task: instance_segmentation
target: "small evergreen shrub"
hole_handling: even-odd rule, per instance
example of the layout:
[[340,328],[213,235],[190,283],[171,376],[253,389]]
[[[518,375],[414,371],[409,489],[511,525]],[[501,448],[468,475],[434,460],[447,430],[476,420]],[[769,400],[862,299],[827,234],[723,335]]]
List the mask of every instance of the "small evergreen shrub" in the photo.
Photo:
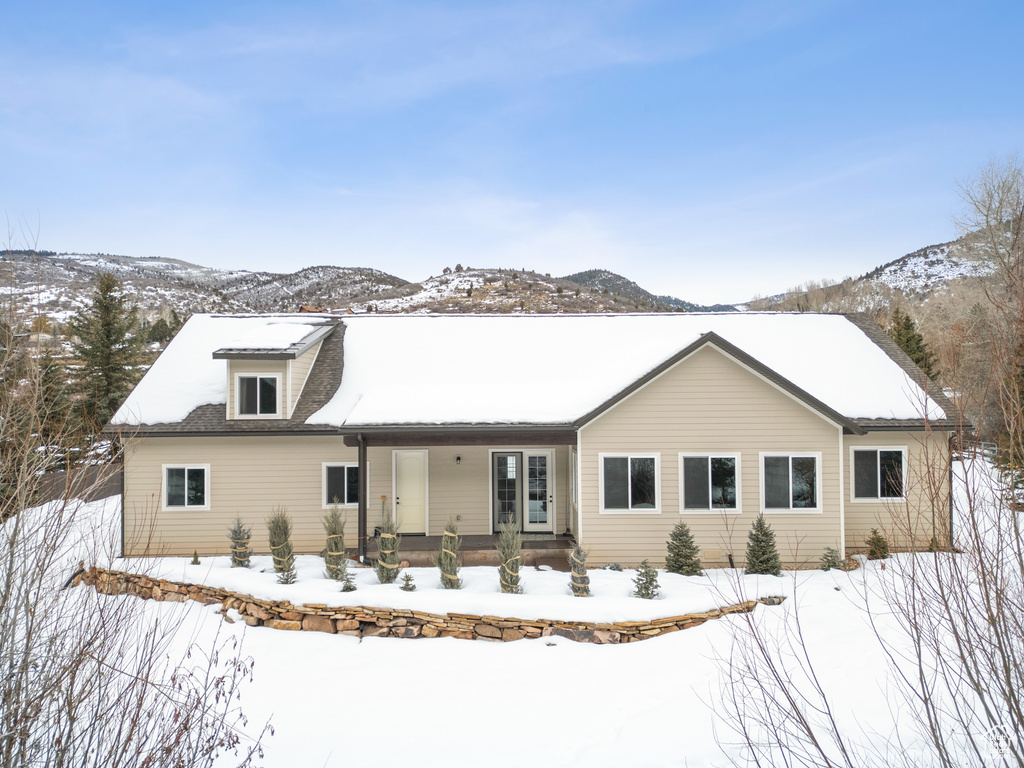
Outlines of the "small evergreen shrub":
[[634,582],[635,589],[634,596],[645,599],[654,599],[659,595],[660,589],[657,579],[657,570],[650,565],[648,560],[645,559],[637,569],[636,576]]
[[781,559],[777,548],[775,534],[771,527],[764,519],[763,514],[759,514],[755,520],[749,533],[746,554],[746,564],[745,573],[750,574],[781,575]]
[[514,515],[499,525],[499,537],[497,547],[499,563],[499,580],[502,593],[513,594],[522,594],[522,588],[519,583],[520,575],[522,536],[517,518]]
[[570,553],[569,560],[571,576],[570,584],[574,597],[590,597],[590,582],[586,567],[587,552],[582,547],[578,541],[575,541],[573,548]]
[[942,551],[942,548],[938,541],[937,536],[933,535],[931,538],[927,551],[931,553],[936,553]]
[[201,563],[199,559],[197,550],[194,550],[194,552],[192,560],[190,564],[193,565],[200,565]]
[[348,561],[345,554],[344,537],[345,521],[338,507],[334,505],[328,513],[323,516],[322,523],[326,537],[326,547],[324,552],[325,568],[325,575],[332,580],[344,581],[347,574]]
[[602,569],[617,572],[622,572],[624,567],[619,563],[607,563]]
[[231,567],[250,568],[251,550],[250,546],[251,528],[244,525],[240,517],[236,518],[228,533],[231,546]]
[[680,521],[673,528],[667,546],[666,571],[687,576],[701,576],[702,572],[699,556],[700,551],[686,522]]
[[868,560],[875,560],[884,559],[889,557],[889,548],[888,543],[884,535],[879,532],[877,528],[872,528],[871,533],[866,542],[868,549]]
[[275,570],[278,574],[278,582],[284,584],[294,583],[296,579],[293,550],[290,538],[291,532],[291,523],[289,515],[283,506],[275,509],[267,521],[269,543]]
[[463,581],[457,576],[461,566],[461,558],[457,555],[461,541],[457,531],[457,523],[453,517],[449,517],[446,523],[439,550],[435,554],[433,559],[440,572],[441,585],[445,589],[460,589]]
[[826,571],[833,569],[842,569],[843,561],[838,550],[832,547],[826,547],[821,558],[821,570]]
[[377,529],[375,538],[378,550],[378,557],[375,570],[381,584],[389,584],[394,583],[398,576],[400,571],[398,551],[401,539],[396,522],[386,517]]
[[352,578],[351,573],[346,570],[344,578],[341,589],[342,592],[347,592],[356,591],[357,587]]
[[413,576],[407,572],[403,576],[402,581],[399,588],[403,591],[411,592],[416,590],[417,588],[413,581]]

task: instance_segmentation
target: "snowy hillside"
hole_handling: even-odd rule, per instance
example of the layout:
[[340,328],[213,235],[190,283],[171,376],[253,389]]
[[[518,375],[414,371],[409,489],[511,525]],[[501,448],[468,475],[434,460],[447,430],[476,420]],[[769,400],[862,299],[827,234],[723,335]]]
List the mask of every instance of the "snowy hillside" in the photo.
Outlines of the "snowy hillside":
[[938,245],[929,246],[890,262],[864,276],[863,280],[875,280],[911,295],[928,295],[939,286],[956,279],[966,277],[981,277],[993,273],[992,263],[969,256],[968,250],[973,247],[963,239]]

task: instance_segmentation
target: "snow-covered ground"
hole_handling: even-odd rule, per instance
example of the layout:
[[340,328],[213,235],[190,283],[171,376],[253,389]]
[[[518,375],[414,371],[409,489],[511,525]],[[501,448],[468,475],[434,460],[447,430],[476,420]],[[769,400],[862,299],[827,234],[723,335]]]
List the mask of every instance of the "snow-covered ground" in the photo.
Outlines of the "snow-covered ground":
[[[439,590],[434,569],[411,569],[419,590],[411,594],[377,584],[371,569],[355,569],[359,590],[345,595],[324,578],[317,558],[300,558],[297,585],[277,585],[268,558],[256,558],[250,572],[232,571],[224,558],[205,558],[199,567],[177,558],[155,562],[152,572],[165,577],[240,589],[265,598],[319,603],[399,606],[428,610],[571,619],[628,620],[671,615],[721,605],[738,596],[787,595],[782,606],[758,606],[750,616],[729,616],[694,628],[628,645],[588,645],[555,637],[509,643],[440,639],[357,638],[311,632],[289,632],[224,623],[216,606],[146,601],[145,616],[178,624],[177,650],[211,643],[216,631],[243,639],[245,652],[255,660],[255,681],[244,689],[241,703],[255,735],[269,719],[276,733],[264,739],[267,766],[341,766],[356,763],[408,763],[423,767],[459,764],[499,766],[720,766],[746,754],[721,717],[732,673],[727,662],[750,619],[772,638],[783,638],[798,627],[841,728],[854,745],[911,744],[917,739],[906,713],[901,711],[877,630],[896,648],[902,641],[897,627],[876,601],[907,557],[932,558],[925,554],[869,563],[852,572],[788,571],[781,577],[743,577],[730,570],[689,578],[660,573],[664,596],[651,602],[629,597],[633,572],[591,571],[594,598],[571,598],[564,573],[523,569],[524,596],[500,595],[492,568],[464,568],[465,590],[456,593]],[[87,505],[83,511],[96,527],[116,525],[116,498]],[[138,561],[105,560],[114,567],[139,566]]]

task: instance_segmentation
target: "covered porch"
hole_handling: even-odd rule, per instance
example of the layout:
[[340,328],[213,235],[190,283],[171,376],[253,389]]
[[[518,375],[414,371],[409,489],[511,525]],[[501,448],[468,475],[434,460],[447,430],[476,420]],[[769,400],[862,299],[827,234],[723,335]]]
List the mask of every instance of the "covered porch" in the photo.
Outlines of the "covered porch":
[[462,541],[461,552],[466,565],[497,564],[496,548],[500,524],[515,519],[523,535],[523,564],[563,568],[571,546],[577,518],[576,485],[576,430],[571,427],[507,427],[404,428],[368,429],[344,436],[345,445],[358,449],[357,555],[366,560],[376,560],[374,531],[383,519],[397,520],[402,538],[400,557],[415,566],[430,565],[430,554],[438,549],[446,521],[455,520]]

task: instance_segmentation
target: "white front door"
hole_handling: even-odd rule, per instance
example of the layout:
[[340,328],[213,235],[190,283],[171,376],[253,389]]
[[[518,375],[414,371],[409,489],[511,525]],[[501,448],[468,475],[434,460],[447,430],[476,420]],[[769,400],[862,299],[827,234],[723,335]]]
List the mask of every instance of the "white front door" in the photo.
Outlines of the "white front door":
[[394,450],[393,455],[393,482],[394,514],[401,533],[406,534],[427,533],[428,497],[427,450]]
[[523,528],[524,532],[552,532],[554,528],[554,457],[552,451],[523,451],[524,477],[524,505]]

